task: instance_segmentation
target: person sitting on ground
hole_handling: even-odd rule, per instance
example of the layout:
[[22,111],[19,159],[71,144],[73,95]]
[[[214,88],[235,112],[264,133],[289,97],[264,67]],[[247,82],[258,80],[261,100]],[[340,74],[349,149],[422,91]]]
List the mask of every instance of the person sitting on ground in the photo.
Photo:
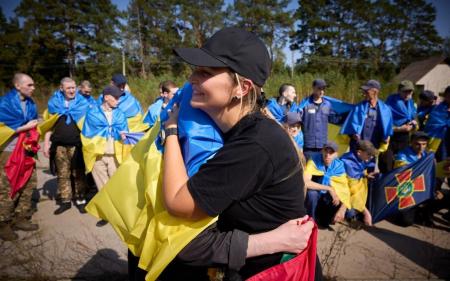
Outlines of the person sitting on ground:
[[170,80],[161,82],[161,91],[160,95],[154,103],[149,106],[148,111],[144,119],[144,123],[147,123],[151,129],[156,122],[160,115],[162,109],[166,107],[169,102],[173,97],[178,90],[178,88],[174,82]]
[[283,126],[287,132],[294,140],[299,150],[302,151],[304,142],[303,141],[303,134],[301,129],[300,116],[298,113],[294,112],[288,112],[286,118],[286,122],[283,123]]
[[373,179],[376,172],[368,172],[368,168],[374,168],[375,163],[370,160],[378,154],[378,152],[370,141],[364,140],[358,140],[355,146],[355,150],[343,154],[340,159],[343,161],[347,175],[350,192],[350,200],[352,208],[347,211],[346,217],[352,219],[352,220],[357,218],[359,214],[363,214],[363,222],[368,226],[372,226],[372,217],[366,206],[366,203],[368,195],[368,180]]
[[320,154],[313,155],[307,162],[304,174],[305,185],[307,189],[305,204],[308,214],[323,226],[327,226],[332,222],[339,222],[343,220],[347,209],[351,208],[350,199],[350,192],[346,174],[344,164],[337,156],[338,147],[336,143],[328,141],[324,146]]

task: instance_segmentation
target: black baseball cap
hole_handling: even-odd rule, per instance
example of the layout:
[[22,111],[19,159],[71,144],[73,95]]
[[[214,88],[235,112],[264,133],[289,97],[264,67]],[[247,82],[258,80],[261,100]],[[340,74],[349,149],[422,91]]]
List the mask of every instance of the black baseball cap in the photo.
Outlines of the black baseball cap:
[[361,85],[361,89],[366,91],[370,89],[374,88],[378,90],[382,89],[381,88],[381,84],[376,80],[368,80],[362,87]]
[[315,79],[313,82],[312,86],[314,87],[323,88],[327,87],[327,85],[325,81],[326,80],[320,79]]
[[300,115],[298,112],[287,112],[286,117],[286,123],[289,125],[293,125],[297,124],[301,122]]
[[103,96],[108,95],[110,95],[116,98],[121,98],[119,97],[123,94],[118,87],[111,85],[107,86],[106,86],[103,91]]
[[426,90],[422,91],[419,95],[419,99],[426,101],[432,101],[437,99],[437,97],[434,93],[434,92],[429,90]]
[[429,135],[425,132],[421,131],[417,131],[413,133],[412,133],[411,137],[411,141],[418,139],[421,139],[429,141],[428,140],[430,139]]
[[214,34],[201,48],[178,48],[174,49],[175,54],[188,63],[195,66],[214,67],[227,67],[231,69],[235,72],[251,80],[257,85],[262,87],[269,76],[271,69],[271,60],[269,54],[265,45],[259,37],[252,33],[242,29],[234,27],[231,27],[222,29]]
[[124,75],[120,74],[114,74],[111,79],[117,87],[118,86],[124,84],[128,83],[127,82],[126,77]]
[[327,148],[331,148],[334,152],[338,152],[338,146],[335,142],[331,141],[327,141],[327,142],[323,147],[323,149]]

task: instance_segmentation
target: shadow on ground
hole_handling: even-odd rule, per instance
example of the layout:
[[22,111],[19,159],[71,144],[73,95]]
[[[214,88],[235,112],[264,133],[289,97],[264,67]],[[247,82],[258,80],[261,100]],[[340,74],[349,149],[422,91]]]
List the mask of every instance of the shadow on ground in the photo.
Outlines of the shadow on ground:
[[367,232],[385,243],[400,254],[421,267],[427,270],[441,279],[448,280],[450,279],[450,250],[445,249],[427,242],[401,234],[386,229],[378,228],[365,229]]
[[127,269],[127,261],[120,259],[116,251],[111,249],[101,249],[93,256],[80,268],[75,276],[70,280],[77,281],[117,281],[128,280]]

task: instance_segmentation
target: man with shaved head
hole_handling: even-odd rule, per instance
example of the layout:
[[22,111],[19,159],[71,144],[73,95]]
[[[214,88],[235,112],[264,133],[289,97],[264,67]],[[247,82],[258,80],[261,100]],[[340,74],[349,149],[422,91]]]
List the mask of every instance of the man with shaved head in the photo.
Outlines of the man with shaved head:
[[[24,137],[31,134],[31,130],[35,130],[38,122],[37,108],[31,97],[35,89],[34,82],[30,76],[22,73],[14,74],[13,83],[14,88],[0,98],[0,104],[0,239],[7,241],[15,240],[19,237],[13,230],[33,231],[38,229],[38,225],[30,223],[31,213],[31,200],[33,189],[37,187],[36,174],[34,163],[30,168],[26,174],[15,174],[15,178],[11,176],[12,174],[7,172],[5,168],[10,161],[9,160],[15,150],[24,150]],[[25,154],[29,156],[34,152],[26,150]],[[13,186],[19,187],[18,191],[13,191]]]

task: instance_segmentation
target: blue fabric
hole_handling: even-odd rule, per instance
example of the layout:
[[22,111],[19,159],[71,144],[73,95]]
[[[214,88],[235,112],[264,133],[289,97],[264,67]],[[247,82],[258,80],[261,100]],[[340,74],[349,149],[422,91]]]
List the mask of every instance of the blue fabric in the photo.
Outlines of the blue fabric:
[[448,112],[448,105],[444,102],[442,102],[433,109],[430,114],[424,130],[429,136],[435,138],[444,139],[447,131],[450,126],[450,112]]
[[295,141],[299,149],[303,149],[304,143],[304,136],[302,131],[299,131],[297,135],[294,137],[294,141]]
[[76,123],[84,116],[89,108],[89,104],[87,100],[78,93],[75,94],[75,98],[69,101],[69,106],[65,108],[65,98],[64,93],[60,90],[56,90],[53,95],[48,102],[48,112],[51,114],[57,114],[61,116],[64,115],[66,116],[66,124],[70,124],[73,120]]
[[394,122],[394,126],[398,127],[410,122],[415,119],[417,113],[416,108],[412,99],[410,99],[405,102],[405,100],[401,98],[400,94],[392,94],[387,98],[386,103],[391,109]]
[[82,133],[85,137],[90,138],[97,136],[103,137],[107,139],[112,138],[117,141],[121,140],[120,132],[128,132],[128,127],[126,118],[123,112],[117,108],[113,109],[112,114],[112,123],[113,124],[109,125],[107,118],[100,105],[91,108],[86,115],[86,116],[82,130]]
[[373,162],[365,162],[360,159],[359,158],[356,153],[356,151],[351,151],[342,155],[340,158],[343,161],[346,173],[350,178],[356,179],[360,179],[364,177],[364,173],[366,169],[370,168],[374,168],[374,166],[375,166]]
[[329,117],[332,113],[331,103],[327,99],[323,99],[321,104],[314,104],[312,95],[302,101],[297,109],[300,114],[302,125],[302,130],[304,134],[304,147],[309,148],[322,148],[326,143],[328,139],[328,123]]
[[162,106],[164,101],[162,98],[158,98],[155,102],[148,107],[148,111],[143,121],[145,123],[149,124],[150,127],[153,127],[154,123],[155,124],[159,117],[162,110]]
[[[419,160],[418,156],[417,155],[414,151],[411,146],[408,147],[398,152],[396,156],[395,155],[395,160],[401,161],[406,163],[407,164],[413,163]],[[423,152],[420,159],[427,156],[428,154],[427,152]]]
[[[340,131],[340,134],[345,134],[350,136],[356,134],[361,136],[367,116],[369,106],[369,102],[365,100],[357,104],[350,113],[344,123]],[[383,141],[387,140],[387,138],[393,134],[393,120],[391,111],[389,107],[380,100],[379,99],[377,103],[378,109],[378,115],[381,122],[380,124],[381,128],[380,133]]]
[[282,123],[286,122],[286,116],[287,112],[293,112],[297,111],[297,106],[295,102],[292,103],[289,108],[285,105],[281,105],[278,103],[276,98],[272,98],[268,100],[266,107],[271,113],[276,120],[280,123]]
[[90,95],[83,95],[81,91],[79,90],[77,90],[78,95],[79,94],[87,100],[90,105],[90,107],[93,107],[97,105],[98,104],[94,97],[93,97]]
[[326,167],[323,160],[323,156],[320,154],[316,154],[318,155],[314,155],[311,159],[314,163],[317,169],[323,172],[324,172],[324,174],[320,183],[320,184],[328,186],[330,186],[330,183],[331,177],[336,176],[340,176],[346,173],[345,172],[344,162],[339,159],[340,158],[335,158],[328,167]]
[[27,97],[25,98],[26,108],[25,114],[22,109],[21,102],[18,91],[16,89],[12,89],[7,93],[0,99],[0,122],[4,123],[7,126],[14,130],[27,123],[38,118],[37,109],[36,105],[32,99]]
[[327,192],[323,193],[318,190],[307,190],[305,201],[305,207],[308,215],[314,219],[316,222],[317,220],[316,212],[318,204],[318,203],[321,197],[326,196]]
[[125,137],[124,144],[134,145],[137,144],[144,135],[146,133],[140,132],[127,132],[126,134],[125,132]]
[[381,135],[381,131],[376,129],[381,127],[381,117],[380,115],[378,106],[375,108],[369,107],[367,117],[364,123],[364,127],[361,135],[361,139],[364,140],[369,140],[375,147],[379,147],[380,144],[383,140]]
[[177,103],[180,107],[178,123],[179,142],[183,153],[183,157],[186,169],[189,177],[196,173],[202,164],[214,156],[217,151],[223,146],[223,142],[221,132],[212,119],[204,112],[198,109],[193,108],[190,104],[192,93],[192,84],[186,83],[183,87],[179,89],[166,107],[162,111],[160,117],[162,122],[168,119],[168,115],[167,111],[172,108],[173,104]]
[[[387,217],[398,213],[402,210],[406,210],[421,203],[426,200],[433,198],[435,181],[435,172],[434,153],[430,153],[425,157],[415,162],[393,170],[379,178],[369,190],[370,195],[368,204],[373,223],[379,222]],[[422,184],[423,182],[424,190],[417,190]],[[411,174],[407,171],[411,169]]]
[[[127,118],[133,117],[140,113],[142,114],[142,110],[141,106],[139,102],[130,92],[126,91],[125,91],[121,97],[120,95],[118,107],[125,115],[126,117]],[[99,105],[103,103],[103,94],[96,100]]]

